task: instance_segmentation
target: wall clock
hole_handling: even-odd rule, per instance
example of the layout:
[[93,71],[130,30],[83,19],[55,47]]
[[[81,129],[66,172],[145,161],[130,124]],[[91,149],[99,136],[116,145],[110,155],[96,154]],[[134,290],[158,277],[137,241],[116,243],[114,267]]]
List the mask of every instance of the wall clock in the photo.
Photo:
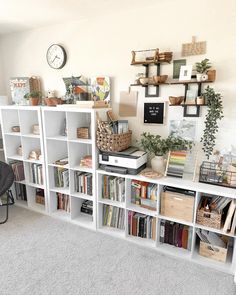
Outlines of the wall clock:
[[49,66],[53,68],[54,69],[59,69],[63,68],[66,63],[67,57],[66,51],[65,50],[62,46],[57,44],[53,44],[48,48],[46,56]]

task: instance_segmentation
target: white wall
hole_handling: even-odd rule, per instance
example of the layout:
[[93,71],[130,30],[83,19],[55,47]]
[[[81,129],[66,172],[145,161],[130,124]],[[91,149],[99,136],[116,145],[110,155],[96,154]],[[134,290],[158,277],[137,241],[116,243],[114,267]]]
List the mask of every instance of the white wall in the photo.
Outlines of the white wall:
[[[104,15],[81,23],[76,22],[52,26],[26,32],[8,35],[1,38],[0,48],[3,64],[5,85],[8,89],[8,81],[11,76],[24,76],[37,75],[42,77],[45,90],[56,89],[63,95],[65,89],[61,77],[82,74],[86,76],[105,75],[112,77],[112,103],[114,110],[118,112],[119,91],[128,89],[129,84],[133,82],[136,73],[143,69],[130,66],[131,58],[131,50],[154,48],[158,47],[163,51],[174,51],[174,59],[180,58],[181,45],[190,41],[193,35],[197,36],[197,40],[207,40],[207,56],[195,56],[187,59],[189,65],[206,57],[210,58],[217,72],[217,80],[213,87],[224,95],[224,109],[225,117],[220,124],[220,130],[217,142],[219,146],[225,146],[229,147],[232,142],[236,145],[235,127],[236,105],[235,93],[236,61],[235,57],[236,47],[236,35],[234,31],[236,26],[236,5],[235,0],[228,0],[224,3],[219,0],[181,0],[177,1],[167,0],[165,1],[157,1],[157,5],[142,9],[134,8],[132,12],[126,11],[109,15]],[[147,101],[154,101],[167,100],[169,95],[181,95],[185,89],[181,86],[162,86],[160,94],[162,98],[149,99],[144,97],[144,91],[140,86],[139,93],[138,114],[137,118],[129,118],[130,125],[136,139],[143,130],[164,135],[168,135],[168,119],[182,119],[182,108],[167,108],[167,126],[148,126],[143,124],[143,103]],[[47,64],[45,56],[47,48],[53,43],[59,43],[64,45],[68,53],[68,62],[62,70],[53,70]],[[204,115],[197,119],[198,125],[198,140],[203,129]],[[161,73],[172,74],[172,65],[164,65]]]

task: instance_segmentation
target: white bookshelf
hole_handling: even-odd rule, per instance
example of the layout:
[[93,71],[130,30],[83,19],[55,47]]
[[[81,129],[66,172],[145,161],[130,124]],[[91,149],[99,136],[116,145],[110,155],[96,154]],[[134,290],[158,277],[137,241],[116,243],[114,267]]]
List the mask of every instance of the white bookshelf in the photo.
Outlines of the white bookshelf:
[[[200,264],[204,266],[209,266],[220,271],[232,274],[235,274],[236,268],[236,236],[219,230],[199,225],[196,222],[196,211],[202,193],[228,197],[233,199],[236,198],[236,191],[233,189],[211,185],[180,179],[168,177],[157,179],[151,179],[137,175],[122,175],[114,173],[110,173],[99,169],[97,171],[97,230],[138,244],[144,246],[154,249],[160,252],[174,256],[181,259],[186,259]],[[165,185],[180,188],[192,190],[196,192],[195,197],[194,212],[192,222],[188,222],[174,218],[164,216],[160,214],[161,193]],[[196,231],[198,228],[207,230],[228,236],[234,240],[234,245],[231,251],[229,251],[226,263],[219,262],[203,257],[198,254],[198,245]],[[191,245],[191,250],[180,248],[167,244],[159,242],[160,236],[160,222],[162,219],[171,221],[192,227],[193,231]],[[158,189],[157,206],[155,211],[143,208],[138,205],[132,204],[130,195],[131,185],[131,179],[158,184]],[[128,235],[128,211],[132,211],[157,218],[156,233],[156,240],[147,239]],[[122,177],[125,179],[125,202],[121,203],[107,199],[102,199],[102,175],[108,175]],[[104,226],[103,223],[103,204],[119,207],[125,209],[125,228],[123,231],[112,227]]]
[[[96,173],[97,165],[96,132],[96,114],[98,111],[101,118],[106,118],[106,113],[108,109],[96,109],[75,108],[69,107],[61,108],[43,107],[42,112],[44,136],[45,156],[48,189],[49,214],[53,216],[79,225],[94,230],[96,229]],[[76,171],[92,173],[92,180],[93,192],[92,196],[76,192],[74,181],[74,175]],[[54,179],[54,167],[61,167],[54,162],[54,161],[68,157],[68,164],[64,166],[69,172],[69,186],[65,188],[56,187]],[[69,195],[70,201],[70,212],[66,212],[63,210],[58,210],[57,197],[57,193]],[[90,127],[90,139],[81,139],[77,138],[77,127]],[[93,202],[93,216],[81,212],[81,206],[83,201],[88,200]],[[81,158],[87,155],[92,155],[92,168],[82,167],[80,165]],[[67,134],[63,135],[66,126]]]
[[[47,201],[46,178],[44,159],[44,155],[43,134],[41,118],[41,111],[40,107],[18,106],[4,106],[0,108],[1,116],[1,121],[3,141],[3,145],[5,153],[5,159],[7,163],[11,162],[12,160],[23,161],[25,180],[15,182],[25,185],[27,196],[27,201],[20,200],[16,199],[16,193],[14,184],[13,186],[13,193],[15,197],[15,201],[17,205],[47,214],[48,206]],[[32,163],[42,164],[43,185],[33,183],[32,176],[30,171]],[[45,197],[45,205],[36,203],[35,198],[37,188],[43,189]],[[29,160],[29,155],[31,151],[36,150],[34,149],[41,150],[42,160]],[[33,134],[32,129],[35,124],[39,125],[40,134],[38,135]],[[12,132],[12,126],[20,126],[20,132]],[[22,145],[22,156],[17,154],[17,148]]]

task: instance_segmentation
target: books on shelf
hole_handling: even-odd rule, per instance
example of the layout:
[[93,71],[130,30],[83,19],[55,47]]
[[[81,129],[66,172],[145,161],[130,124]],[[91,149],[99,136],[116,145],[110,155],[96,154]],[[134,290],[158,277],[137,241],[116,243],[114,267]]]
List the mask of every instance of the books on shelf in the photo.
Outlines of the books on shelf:
[[35,202],[42,205],[45,205],[45,200],[44,189],[38,189],[40,188],[36,189]]
[[57,209],[59,210],[63,210],[69,213],[70,211],[70,199],[69,195],[64,194],[60,193],[57,193]]
[[68,157],[64,158],[63,158],[55,161],[56,166],[57,165],[59,165],[63,166],[68,164]]
[[43,177],[43,168],[42,164],[31,163],[30,166],[30,178],[32,182],[33,183],[37,184],[42,185],[44,184]]
[[165,220],[161,220],[160,225],[160,242],[172,245],[176,247],[183,248],[189,250],[191,250],[192,236],[192,228],[188,226],[169,221]]
[[227,214],[223,229],[224,232],[230,231],[230,233],[234,234],[235,232],[236,222],[234,221],[236,213],[236,200],[234,199],[235,200],[231,200],[229,208]]
[[131,211],[129,211],[128,214],[128,234],[134,236],[155,240],[156,240],[156,218],[154,217]]
[[18,183],[16,183],[14,184],[15,188],[15,195],[17,200],[20,200],[27,201],[27,199],[26,186],[24,184]]
[[65,188],[69,186],[69,170],[62,167],[54,167],[54,176],[55,186],[58,187]]
[[75,191],[81,193],[86,194],[92,196],[93,192],[92,177],[93,177],[91,173],[87,173],[78,171],[75,171],[74,174],[74,179]]
[[21,181],[25,180],[24,169],[23,162],[21,161],[10,161],[9,164],[11,167],[14,173],[15,177],[15,181]]
[[81,208],[81,212],[89,215],[93,215],[93,201],[88,200],[84,200],[82,203]]
[[80,161],[80,166],[83,167],[88,168],[92,168],[92,157],[91,155],[87,155],[83,157],[82,157]]
[[124,202],[125,198],[125,179],[121,177],[117,177],[108,175],[103,175],[102,178],[102,198],[120,202]]
[[125,211],[124,209],[113,206],[107,205],[103,205],[103,225],[120,229],[124,229]]
[[144,181],[132,180],[131,185],[131,203],[135,204],[148,209],[151,210],[155,211],[156,210],[156,206],[158,191],[158,185],[156,184],[145,182]]

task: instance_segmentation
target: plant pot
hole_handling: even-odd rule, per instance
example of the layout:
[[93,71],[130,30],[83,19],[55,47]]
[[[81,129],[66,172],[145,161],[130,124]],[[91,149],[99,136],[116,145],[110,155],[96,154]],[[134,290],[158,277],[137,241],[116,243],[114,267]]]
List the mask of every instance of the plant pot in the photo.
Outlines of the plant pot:
[[162,156],[154,156],[154,158],[152,158],[151,162],[151,166],[153,171],[158,172],[164,174],[165,170],[165,164],[164,157]]
[[29,99],[29,104],[32,106],[37,106],[39,103],[39,98],[35,98],[31,97]]
[[198,74],[200,73],[196,74],[197,81],[200,82],[202,81],[202,74]]
[[206,74],[202,74],[201,79],[201,81],[207,81],[208,79],[208,75]]
[[204,105],[205,103],[205,98],[202,96],[198,96],[196,101],[197,105]]

